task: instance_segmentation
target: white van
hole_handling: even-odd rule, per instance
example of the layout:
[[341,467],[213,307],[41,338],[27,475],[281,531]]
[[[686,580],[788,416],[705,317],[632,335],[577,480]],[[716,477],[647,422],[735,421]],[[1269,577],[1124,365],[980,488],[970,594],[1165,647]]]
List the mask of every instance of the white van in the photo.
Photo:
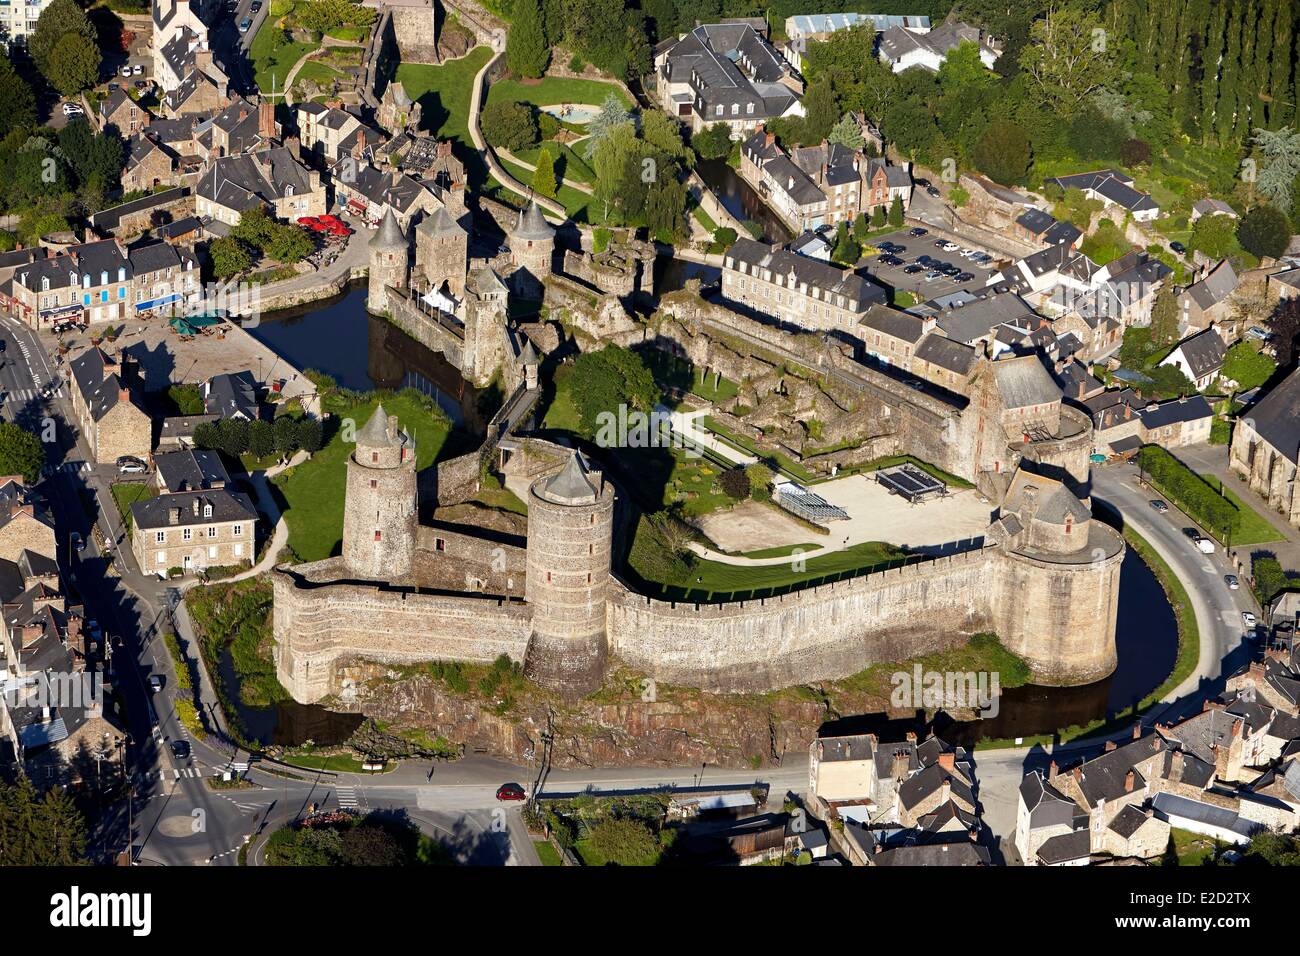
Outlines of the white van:
[[1204,537],[1198,537],[1196,541],[1196,545],[1199,551],[1204,554],[1214,554],[1216,549],[1214,543],[1211,539]]

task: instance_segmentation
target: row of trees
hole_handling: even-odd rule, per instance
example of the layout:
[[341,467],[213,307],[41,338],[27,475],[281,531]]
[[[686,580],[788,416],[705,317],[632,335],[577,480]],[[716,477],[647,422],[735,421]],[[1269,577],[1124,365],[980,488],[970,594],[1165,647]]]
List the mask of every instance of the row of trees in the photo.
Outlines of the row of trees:
[[1156,486],[1202,524],[1228,542],[1240,525],[1241,517],[1239,510],[1214,488],[1165,449],[1157,446],[1143,446],[1138,455],[1139,466]]
[[60,93],[66,96],[73,95],[97,84],[102,55],[98,45],[96,30],[76,0],[54,0],[40,15],[36,28],[28,40],[28,49],[38,69]]
[[225,418],[218,421],[201,423],[194,429],[194,441],[198,448],[219,450],[233,458],[247,453],[261,459],[276,453],[285,457],[301,449],[313,454],[321,447],[323,436],[320,421],[307,417],[280,416],[273,423],[261,420],[251,422],[241,418]]

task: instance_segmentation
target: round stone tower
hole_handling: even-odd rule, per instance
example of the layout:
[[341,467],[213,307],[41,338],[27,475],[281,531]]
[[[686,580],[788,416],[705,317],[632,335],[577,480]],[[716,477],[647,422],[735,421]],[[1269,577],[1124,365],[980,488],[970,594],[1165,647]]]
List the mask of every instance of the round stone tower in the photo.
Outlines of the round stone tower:
[[349,573],[362,580],[385,581],[399,579],[410,572],[416,540],[417,516],[416,454],[413,440],[400,431],[395,417],[388,417],[381,404],[357,435],[354,452],[347,462],[346,490],[342,554]]
[[532,613],[532,632],[526,653],[525,672],[529,677],[573,700],[601,686],[606,658],[606,602],[611,562],[614,492],[599,472],[591,471],[576,451],[557,473],[534,480],[529,492],[526,597]]
[[539,285],[544,278],[551,274],[556,231],[545,218],[541,209],[535,201],[531,201],[520,215],[517,227],[508,235],[508,242],[513,261],[524,273]]
[[376,233],[368,242],[369,262],[367,310],[380,315],[389,310],[388,287],[405,290],[408,279],[409,248],[407,240],[390,207]]

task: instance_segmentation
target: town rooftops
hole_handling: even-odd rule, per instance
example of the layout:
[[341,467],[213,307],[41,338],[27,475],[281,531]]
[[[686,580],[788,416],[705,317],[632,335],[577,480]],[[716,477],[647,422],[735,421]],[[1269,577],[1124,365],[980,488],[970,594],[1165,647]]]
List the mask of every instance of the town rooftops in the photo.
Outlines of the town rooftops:
[[724,119],[741,116],[752,119],[781,116],[799,103],[798,95],[781,81],[789,75],[789,66],[749,22],[709,24],[698,26],[666,50],[662,70],[668,83],[688,83],[696,93],[698,112],[709,119]]
[[1225,301],[1236,290],[1239,280],[1229,261],[1225,258],[1201,280],[1188,288],[1187,293],[1200,308],[1205,310]]
[[1179,343],[1174,352],[1182,354],[1192,372],[1192,379],[1199,379],[1221,368],[1226,355],[1226,347],[1216,329],[1209,328],[1195,334]]
[[975,364],[978,356],[974,348],[936,333],[931,333],[923,337],[914,352],[914,359],[928,363],[963,376],[968,375]]
[[84,352],[69,363],[74,386],[78,391],[93,420],[98,421],[122,401],[132,401],[125,382],[121,376],[121,366],[96,346]]
[[1210,198],[1205,198],[1195,202],[1192,207],[1193,212],[1199,215],[1212,215],[1221,214],[1236,217],[1236,212],[1229,204],[1221,200]]
[[819,737],[816,742],[820,751],[819,759],[823,762],[835,762],[868,760],[873,758],[876,739],[872,734],[859,734],[834,737]]
[[1090,855],[1090,831],[1085,828],[1066,834],[1059,834],[1048,839],[1038,848],[1037,857],[1045,865],[1062,865],[1088,859]]
[[1055,184],[1064,189],[1074,188],[1086,191],[1091,190],[1109,201],[1131,211],[1139,211],[1158,208],[1152,197],[1133,188],[1133,179],[1121,171],[1113,169],[1103,169],[1094,171],[1046,179],[1045,184]]
[[1080,499],[1063,484],[1055,479],[1018,469],[1013,477],[1001,508],[1002,513],[1018,513],[1029,506],[1033,510],[1025,517],[1052,524],[1064,524],[1068,518],[1076,522],[1088,521],[1091,516],[1089,509]]
[[865,312],[872,302],[883,303],[886,297],[883,289],[855,272],[793,252],[783,247],[776,247],[747,238],[740,238],[725,253],[725,266],[754,274],[766,270],[773,282],[779,276],[819,290],[824,300],[833,295],[844,299],[839,305],[852,311]]
[[864,330],[870,330],[914,344],[925,334],[925,321],[918,317],[881,304],[872,304],[859,321],[859,326]]
[[204,404],[206,413],[223,417],[241,417],[255,421],[259,416],[259,407],[257,399],[257,385],[252,372],[247,369],[239,372],[219,374],[208,380],[204,388]]
[[[936,315],[938,326],[949,339],[967,344],[971,344],[983,338],[999,325],[1010,324],[1025,328],[1037,327],[1041,319],[1025,301],[1014,293],[991,294],[958,300],[964,303],[938,309],[933,308],[936,303],[926,303],[924,311]],[[924,310],[918,307],[910,311],[920,314]]]
[[273,147],[246,154],[225,156],[214,160],[202,176],[196,188],[198,194],[224,207],[241,211],[291,196],[311,193],[314,184],[308,172],[286,147]]
[[991,364],[999,393],[1006,408],[1012,409],[1050,404],[1061,400],[1061,390],[1037,355],[1032,354],[1002,359]]
[[154,461],[160,481],[169,493],[224,488],[231,480],[217,452],[209,450],[183,450],[175,452],[155,455]]
[[1198,394],[1188,397],[1183,397],[1144,407],[1138,413],[1145,427],[1152,430],[1176,424],[1197,421],[1212,417],[1213,411],[1205,397]]
[[19,267],[14,274],[15,283],[31,291],[43,291],[47,282],[49,288],[73,286],[83,286],[88,277],[91,288],[130,280],[134,274],[127,249],[114,238],[73,245],[61,254],[35,260],[28,265]]
[[799,15],[789,17],[786,21],[786,35],[792,38],[829,33],[869,23],[875,31],[880,32],[895,26],[914,31],[928,31],[931,26],[930,16],[871,14],[847,12]]

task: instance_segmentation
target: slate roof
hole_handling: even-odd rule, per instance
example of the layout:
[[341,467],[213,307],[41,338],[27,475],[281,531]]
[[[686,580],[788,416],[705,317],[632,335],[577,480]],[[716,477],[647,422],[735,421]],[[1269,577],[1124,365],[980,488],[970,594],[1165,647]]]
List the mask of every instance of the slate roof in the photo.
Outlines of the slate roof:
[[1082,190],[1092,190],[1111,202],[1131,211],[1140,211],[1157,208],[1157,205],[1149,195],[1140,192],[1132,187],[1133,179],[1121,171],[1113,169],[1102,169],[1068,176],[1048,178],[1044,184],[1057,184],[1063,189],[1076,188]]
[[221,460],[219,453],[211,450],[184,450],[175,452],[155,455],[154,461],[160,481],[169,492],[195,491],[223,487],[230,483],[230,477]]
[[926,362],[963,376],[968,375],[975,364],[978,356],[974,348],[946,337],[935,332],[931,332],[924,337],[917,346],[913,355],[915,360]]
[[821,749],[821,762],[859,761],[872,759],[874,755],[872,736],[867,734],[833,737],[819,737],[818,742]]
[[1148,735],[1138,740],[1127,743],[1082,764],[1080,776],[1077,782],[1087,805],[1094,808],[1099,800],[1112,801],[1131,791],[1126,788],[1127,773],[1134,770],[1133,790],[1141,790],[1145,785],[1145,780],[1141,773],[1136,771],[1136,765],[1158,752],[1169,749],[1169,745],[1159,735]]
[[[121,393],[127,387],[118,373],[112,370],[115,365],[101,349],[94,347],[84,352],[69,363],[73,382],[90,413],[93,420],[98,421],[121,402]],[[134,398],[127,398],[134,405]]]
[[913,315],[879,304],[873,304],[859,321],[859,325],[863,328],[914,344],[925,334],[925,324],[923,320]]
[[1212,417],[1213,411],[1205,397],[1198,394],[1191,396],[1160,403],[1153,408],[1149,406],[1138,411],[1144,426],[1148,429],[1155,429],[1175,424],[1201,420]]
[[[1195,334],[1179,343],[1174,352],[1181,354],[1192,371],[1192,379],[1199,379],[1222,368],[1226,353],[1226,346],[1216,330],[1209,328]],[[1170,364],[1170,359],[1166,358],[1161,364]]]
[[927,867],[944,866],[991,866],[991,856],[986,848],[968,840],[901,846],[885,849],[870,856],[870,864],[878,866],[923,866]]
[[1048,404],[1061,400],[1061,390],[1036,354],[1000,359],[992,364],[992,370],[1004,407],[1011,409]]
[[1157,815],[1166,820],[1172,816],[1189,819],[1207,825],[1227,830],[1243,837],[1250,837],[1262,824],[1243,819],[1240,815],[1226,808],[1202,802],[1168,792],[1159,792],[1155,796],[1151,804]]
[[1031,327],[1037,325],[1040,318],[1024,300],[1014,293],[998,294],[994,293],[977,297],[960,305],[937,312],[937,324],[947,337],[955,341],[970,344],[986,336],[997,326],[1009,323]]
[[975,797],[969,785],[958,776],[943,769],[938,763],[934,763],[915,773],[899,785],[898,796],[901,804],[905,807],[915,807],[928,797],[939,791],[945,783],[949,783],[951,795],[971,806],[975,806]]
[[1044,865],[1061,865],[1090,857],[1090,832],[1086,829],[1051,837],[1039,847],[1037,853],[1038,858]]
[[908,52],[923,50],[934,53],[942,58],[964,41],[971,41],[985,49],[986,45],[981,43],[982,31],[977,27],[958,21],[949,21],[925,34],[914,33],[897,25],[891,26],[880,33],[878,43],[880,54],[891,62],[895,62]]
[[1249,418],[1253,420],[1254,429],[1264,441],[1271,445],[1290,462],[1297,463],[1300,452],[1300,369],[1293,372],[1249,410]]
[[873,302],[883,303],[886,298],[884,290],[859,274],[822,261],[803,256],[781,247],[775,247],[747,238],[741,238],[726,251],[726,260],[746,263],[752,273],[755,268],[768,270],[774,275],[794,275],[796,279],[820,290],[823,296],[838,295],[852,302],[856,302],[856,311],[865,312]]
[[257,384],[251,371],[244,370],[236,373],[225,373],[214,376],[206,383],[204,398],[205,413],[228,417],[240,415],[250,420],[256,420],[259,416],[259,404],[257,398]]
[[518,223],[512,234],[513,238],[537,241],[549,240],[554,238],[556,230],[545,218],[539,205],[534,201],[530,201],[519,217]]
[[1239,280],[1229,261],[1225,258],[1203,279],[1187,288],[1187,293],[1203,311],[1227,300],[1237,287]]
[[[144,530],[164,529],[171,526],[180,527],[188,525],[221,523],[240,520],[255,521],[257,514],[250,498],[242,492],[233,492],[226,489],[214,489],[202,491],[160,495],[156,497],[134,502],[130,508],[135,527]],[[169,516],[172,509],[180,509],[179,523],[172,525]],[[212,514],[204,517],[204,508],[207,504],[212,506]],[[198,506],[197,516],[194,511],[196,502]]]
[[1030,815],[1030,828],[1050,827],[1056,825],[1074,825],[1083,814],[1082,810],[1071,800],[1062,795],[1049,781],[1045,780],[1040,771],[1033,771],[1022,779],[1019,789],[1021,800]]
[[[668,49],[661,69],[670,83],[688,83],[696,94],[698,113],[711,120],[732,118],[732,105],[738,107],[736,116],[758,120],[781,116],[799,102],[796,94],[780,82],[789,71],[783,59],[749,23],[718,23],[698,26]],[[718,106],[724,108],[721,117],[715,113]]]
[[227,208],[242,211],[261,204],[269,204],[286,196],[309,193],[312,188],[312,182],[307,169],[298,162],[286,147],[273,147],[240,155],[232,155],[215,159],[204,172],[196,187],[198,194]]
[[598,494],[598,490],[587,476],[587,469],[579,453],[575,452],[569,456],[562,468],[546,481],[543,488],[548,497],[568,503],[578,504],[593,501]]

